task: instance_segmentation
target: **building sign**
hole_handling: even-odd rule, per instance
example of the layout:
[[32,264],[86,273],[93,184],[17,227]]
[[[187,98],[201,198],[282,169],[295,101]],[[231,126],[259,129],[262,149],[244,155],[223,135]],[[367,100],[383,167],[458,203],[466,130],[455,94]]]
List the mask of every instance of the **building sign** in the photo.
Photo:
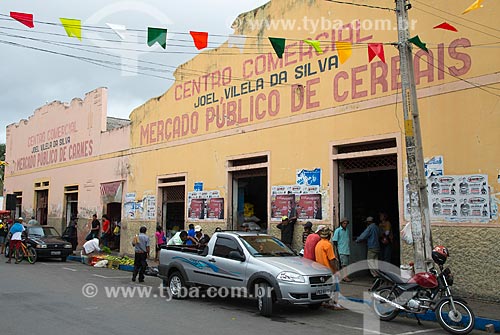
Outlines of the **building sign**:
[[296,177],[296,181],[297,185],[302,185],[309,186],[313,185],[320,186],[321,180],[321,168],[317,168],[313,170],[307,170],[303,169],[297,170]]

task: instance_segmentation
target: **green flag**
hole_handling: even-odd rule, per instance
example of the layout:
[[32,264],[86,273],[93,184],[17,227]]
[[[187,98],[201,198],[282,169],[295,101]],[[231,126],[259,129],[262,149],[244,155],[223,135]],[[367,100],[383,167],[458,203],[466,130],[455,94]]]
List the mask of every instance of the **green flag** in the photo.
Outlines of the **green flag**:
[[418,35],[417,35],[407,40],[418,47],[428,53],[429,52],[426,46],[426,43],[422,42],[419,37]]
[[287,41],[283,38],[277,38],[269,37],[269,39],[272,45],[274,50],[279,58],[281,59],[283,55],[285,48],[285,41]]
[[161,28],[156,28],[148,27],[148,46],[151,46],[157,43],[161,45],[163,49],[166,49],[166,47],[167,29]]
[[320,45],[320,42],[316,40],[304,40],[304,42],[312,46],[318,54],[322,54],[323,52],[323,51]]

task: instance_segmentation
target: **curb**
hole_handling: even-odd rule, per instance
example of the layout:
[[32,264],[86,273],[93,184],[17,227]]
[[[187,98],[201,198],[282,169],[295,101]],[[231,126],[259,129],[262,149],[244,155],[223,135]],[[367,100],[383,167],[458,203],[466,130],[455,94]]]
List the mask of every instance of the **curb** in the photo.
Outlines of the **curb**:
[[[475,316],[475,322],[474,329],[484,331],[486,331],[486,325],[492,324],[496,333],[500,333],[500,320],[486,318]],[[430,321],[437,322],[436,318],[435,313],[431,312],[432,311],[428,311],[424,314],[419,314],[419,319],[425,321]],[[366,304],[371,306],[371,302],[363,299],[350,297],[344,297],[348,300],[353,302]],[[399,315],[411,318],[416,318],[413,314],[403,312]]]

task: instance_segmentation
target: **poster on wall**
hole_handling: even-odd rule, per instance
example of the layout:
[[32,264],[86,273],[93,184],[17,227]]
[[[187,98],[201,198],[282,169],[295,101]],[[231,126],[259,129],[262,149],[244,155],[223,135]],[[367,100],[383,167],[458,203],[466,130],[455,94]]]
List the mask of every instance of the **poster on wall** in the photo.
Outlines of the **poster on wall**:
[[205,199],[192,199],[189,206],[188,211],[188,218],[191,219],[204,219],[205,217]]
[[[430,216],[431,219],[443,219],[457,221],[482,220],[489,220],[491,215],[489,189],[487,175],[446,175],[444,176],[432,176],[428,178],[428,196]],[[409,199],[409,184],[407,179],[405,179],[405,218],[409,219],[409,212],[410,208]]]
[[322,194],[302,194],[297,196],[298,200],[296,208],[297,218],[300,219],[315,219],[322,220],[321,195]]
[[210,198],[212,199],[208,199],[207,210],[207,219],[224,219],[224,198]]
[[442,176],[444,173],[444,161],[443,156],[435,156],[429,159],[425,159],[424,166],[424,172],[426,177],[435,176]]
[[319,186],[320,185],[321,177],[321,169],[319,168],[315,168],[314,170],[298,169],[296,172],[296,184],[299,185],[303,185],[307,186],[311,185],[315,185]]
[[281,218],[282,216],[286,216],[291,217],[295,216],[295,194],[285,194],[283,195],[277,195],[272,198],[271,210],[271,214],[272,218]]
[[145,203],[146,213],[146,219],[149,220],[153,220],[156,216],[156,196],[152,195],[149,195],[145,197],[144,201],[146,204]]

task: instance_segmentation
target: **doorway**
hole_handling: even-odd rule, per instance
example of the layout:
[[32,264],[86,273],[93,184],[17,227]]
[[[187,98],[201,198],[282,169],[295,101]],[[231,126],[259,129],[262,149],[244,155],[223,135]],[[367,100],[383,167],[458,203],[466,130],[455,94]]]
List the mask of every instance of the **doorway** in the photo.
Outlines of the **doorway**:
[[251,229],[260,229],[261,232],[267,232],[268,228],[269,212],[268,190],[269,180],[268,172],[269,164],[269,153],[264,154],[244,155],[237,158],[229,159],[227,165],[229,190],[228,195],[229,202],[228,209],[228,229],[235,230],[240,230],[243,223],[250,223]]
[[38,190],[35,192],[36,196],[36,218],[38,221],[40,225],[47,225],[48,221],[48,189],[43,189],[45,190]]
[[163,176],[158,178],[158,198],[162,208],[159,208],[158,219],[159,217],[157,224],[161,226],[169,238],[176,232],[185,229],[186,211],[186,175],[182,174],[178,175]]

